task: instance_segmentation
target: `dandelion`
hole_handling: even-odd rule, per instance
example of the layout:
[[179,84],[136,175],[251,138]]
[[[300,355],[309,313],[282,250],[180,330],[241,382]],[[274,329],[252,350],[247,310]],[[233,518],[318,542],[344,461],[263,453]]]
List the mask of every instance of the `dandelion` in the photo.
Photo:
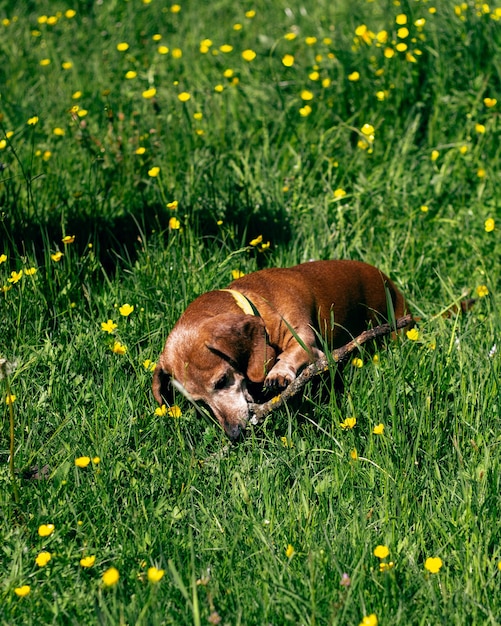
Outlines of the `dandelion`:
[[492,218],[488,218],[487,220],[486,218],[484,225],[485,231],[489,233],[490,232],[494,231],[495,227],[495,220]]
[[362,620],[359,625],[360,626],[378,626],[378,621],[377,617],[375,613],[373,613],[368,616],[364,616]]
[[107,322],[101,322],[101,330],[110,334],[112,334],[117,327],[117,324],[113,322],[110,318]]
[[23,597],[27,596],[30,592],[30,586],[28,585],[23,585],[23,586],[15,588],[14,590],[15,594],[19,597]]
[[356,423],[357,422],[356,417],[349,417],[344,420],[344,421],[340,423],[340,425],[343,430],[352,429],[355,427]]
[[251,49],[247,49],[242,52],[242,57],[245,61],[249,62],[251,62],[257,57],[256,52]]
[[125,345],[118,341],[115,341],[112,347],[112,352],[116,354],[123,355],[127,352],[127,349]]
[[493,107],[497,104],[497,100],[495,98],[486,97],[483,101],[485,106],[488,108],[492,108]]
[[23,274],[23,270],[18,271],[20,272],[13,271],[11,272],[11,276],[12,277],[8,278],[8,282],[15,284],[22,278]]
[[406,330],[406,335],[409,340],[412,341],[417,341],[419,337],[419,331],[415,328],[413,328],[407,331]]
[[292,67],[294,63],[294,56],[291,54],[285,54],[282,59],[282,64],[286,67]]
[[384,431],[384,424],[380,423],[374,427],[372,433],[378,435],[382,435]]
[[147,571],[147,576],[149,581],[154,584],[158,583],[163,577],[165,572],[163,569],[158,569],[155,567],[150,567]]
[[68,235],[64,237],[63,236],[62,243],[66,245],[71,244],[75,241],[75,235],[71,235],[71,236]]
[[188,102],[188,101],[191,97],[191,93],[190,95],[187,91],[182,91],[179,95],[178,93],[177,99],[181,102]]
[[38,531],[39,536],[43,537],[47,537],[51,535],[54,531],[56,527],[52,524],[43,524],[39,526]]
[[390,552],[388,547],[383,545],[377,545],[373,552],[376,557],[380,559],[384,559],[388,556]]
[[295,551],[294,547],[290,544],[288,544],[288,545],[285,552],[288,559],[291,559],[293,556],[295,552]]
[[435,574],[439,572],[439,571],[443,565],[443,560],[439,557],[428,557],[426,560],[424,565],[425,569],[431,573]]
[[224,86],[220,84],[219,84],[214,87],[214,91],[216,91],[218,93],[222,93],[224,89]]
[[94,555],[90,555],[92,556],[83,557],[79,562],[81,567],[85,568],[89,568],[93,566],[95,562],[96,558]]
[[34,116],[30,118],[29,118],[27,122],[27,124],[33,126],[37,124],[39,120],[38,116]]
[[173,230],[177,230],[180,229],[180,222],[177,218],[173,217],[171,217],[169,221],[169,229]]
[[165,404],[160,405],[162,406],[156,408],[154,412],[156,416],[162,416],[166,415],[168,410]]
[[157,92],[156,88],[152,87],[152,88],[146,90],[142,92],[142,97],[146,99],[150,99],[154,97],[155,96]]
[[119,307],[119,311],[122,316],[126,317],[130,315],[134,310],[134,306],[127,303]]
[[103,573],[102,578],[103,584],[107,587],[111,587],[117,584],[120,576],[118,571],[115,567],[111,567]]
[[90,463],[91,461],[90,457],[86,456],[82,456],[75,459],[75,466],[80,467],[78,468],[83,468],[87,467]]
[[148,175],[153,178],[157,177],[159,175],[160,171],[160,167],[156,166],[155,166],[148,170]]
[[486,297],[489,293],[489,291],[486,285],[481,285],[476,288],[476,290],[477,296],[480,298]]
[[35,560],[36,564],[40,567],[42,567],[46,566],[51,559],[52,557],[50,553],[46,551],[41,551],[38,555]]
[[349,81],[354,82],[358,81],[360,78],[360,74],[358,71],[354,71],[347,76],[347,77]]

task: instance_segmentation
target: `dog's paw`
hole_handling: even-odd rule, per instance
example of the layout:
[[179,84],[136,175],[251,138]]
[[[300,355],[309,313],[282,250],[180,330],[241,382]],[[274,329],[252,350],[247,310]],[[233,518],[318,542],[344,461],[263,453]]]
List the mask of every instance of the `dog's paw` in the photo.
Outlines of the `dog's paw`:
[[282,389],[288,386],[296,377],[296,370],[291,366],[286,363],[278,361],[268,374],[264,382],[264,387],[270,389]]

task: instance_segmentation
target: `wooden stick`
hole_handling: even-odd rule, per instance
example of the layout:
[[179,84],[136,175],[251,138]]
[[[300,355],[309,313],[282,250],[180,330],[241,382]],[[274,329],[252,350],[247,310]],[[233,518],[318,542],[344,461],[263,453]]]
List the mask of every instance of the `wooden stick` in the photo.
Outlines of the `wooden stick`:
[[338,364],[342,364],[347,361],[348,357],[363,344],[370,340],[390,334],[392,332],[409,326],[412,321],[412,315],[407,315],[395,321],[395,325],[391,324],[383,324],[372,329],[365,331],[348,343],[343,346],[332,351],[330,355],[321,358],[304,368],[298,376],[289,384],[287,388],[278,395],[270,400],[261,404],[250,404],[249,409],[252,416],[249,422],[254,425],[261,423],[268,414],[281,406],[300,391],[310,379],[328,370],[332,360]]

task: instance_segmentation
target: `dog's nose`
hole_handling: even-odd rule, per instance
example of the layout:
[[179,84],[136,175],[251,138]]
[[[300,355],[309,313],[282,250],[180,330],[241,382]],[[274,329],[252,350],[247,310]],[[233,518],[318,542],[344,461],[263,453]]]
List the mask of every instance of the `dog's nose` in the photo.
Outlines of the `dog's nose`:
[[245,432],[245,428],[239,424],[225,424],[225,431],[230,440],[234,442],[239,440],[243,438]]

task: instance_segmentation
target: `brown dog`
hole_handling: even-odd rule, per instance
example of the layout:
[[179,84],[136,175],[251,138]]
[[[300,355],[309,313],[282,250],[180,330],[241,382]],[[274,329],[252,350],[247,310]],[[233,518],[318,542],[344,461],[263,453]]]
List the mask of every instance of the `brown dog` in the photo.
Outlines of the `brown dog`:
[[300,369],[323,355],[318,339],[322,336],[331,349],[342,345],[365,330],[369,324],[377,325],[387,319],[390,310],[397,319],[406,312],[406,301],[390,279],[373,266],[357,261],[340,260],[310,262],[285,269],[266,269],[249,274],[231,283],[230,288],[205,293],[191,303],[171,331],[157,365],[153,379],[153,394],[160,404],[171,397],[169,389],[171,379],[192,400],[206,403],[231,439],[236,439],[244,430],[249,417],[248,403],[254,401],[250,389],[254,386],[283,388],[293,380]]

